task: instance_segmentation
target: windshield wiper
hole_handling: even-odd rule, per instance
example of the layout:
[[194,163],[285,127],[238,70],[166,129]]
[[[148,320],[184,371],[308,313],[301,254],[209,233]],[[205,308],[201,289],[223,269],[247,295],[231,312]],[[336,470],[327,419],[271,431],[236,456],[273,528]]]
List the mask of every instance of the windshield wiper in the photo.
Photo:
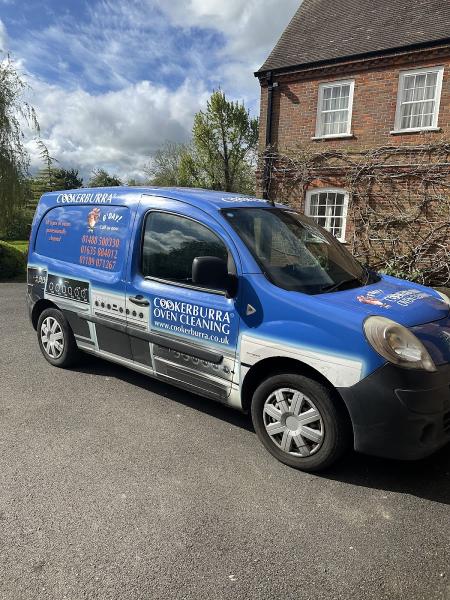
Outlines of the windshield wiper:
[[360,286],[365,286],[371,283],[372,273],[366,265],[362,265],[365,275],[365,282],[361,281],[361,279],[357,277],[353,277],[331,285],[321,288],[321,293],[329,293],[339,289],[342,286],[352,283],[356,282]]
[[356,277],[352,277],[352,278],[341,281],[337,283],[322,287],[321,289],[321,293],[330,293],[337,290],[343,286],[347,284],[353,283],[355,282],[361,286],[366,285],[362,283],[360,279]]

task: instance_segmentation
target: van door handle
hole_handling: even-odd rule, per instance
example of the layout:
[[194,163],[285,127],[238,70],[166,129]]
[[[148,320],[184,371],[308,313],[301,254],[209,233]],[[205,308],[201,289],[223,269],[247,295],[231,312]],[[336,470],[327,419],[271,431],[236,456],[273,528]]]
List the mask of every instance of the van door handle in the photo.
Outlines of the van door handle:
[[129,298],[130,302],[139,306],[149,306],[149,301],[145,299],[142,295],[137,295],[137,296]]

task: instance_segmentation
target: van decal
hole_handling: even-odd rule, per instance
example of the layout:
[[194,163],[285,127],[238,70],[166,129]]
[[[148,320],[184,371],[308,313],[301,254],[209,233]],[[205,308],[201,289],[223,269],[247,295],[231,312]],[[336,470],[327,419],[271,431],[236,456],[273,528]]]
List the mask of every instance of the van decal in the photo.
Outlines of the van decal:
[[365,295],[358,295],[357,298],[358,301],[364,304],[366,304],[380,307],[381,308],[389,309],[390,305],[383,302],[379,299],[376,296],[377,291],[375,292],[370,292]]
[[92,313],[102,317],[125,321],[126,319],[126,311],[125,298],[124,294],[115,293],[101,289],[93,288],[91,291],[91,303]]
[[155,296],[152,300],[151,320],[153,328],[168,332],[179,333],[200,340],[209,341],[228,346],[236,346],[237,326],[235,322],[235,312],[217,309],[213,307]]
[[[359,382],[363,376],[363,363],[359,360],[346,357],[342,355],[332,355],[322,350],[290,345],[270,339],[243,334],[241,338],[240,356],[241,364],[252,365],[263,359],[275,357],[286,357],[296,359],[314,368],[329,380],[336,387],[349,387]],[[259,360],[254,358],[256,353],[260,356]]]
[[388,309],[395,305],[399,307],[407,307],[420,300],[434,297],[430,294],[418,289],[413,288],[400,290],[388,294],[382,289],[369,290],[365,295],[357,295],[356,298],[359,302]]
[[70,203],[107,204],[111,204],[113,200],[117,197],[117,194],[109,193],[62,193],[58,195],[56,201],[59,204]]
[[90,232],[93,232],[96,225],[99,220],[100,216],[100,209],[97,207],[93,209],[88,213],[87,222],[88,220],[88,228]]
[[237,203],[241,203],[264,204],[268,204],[268,200],[260,199],[252,197],[244,197],[240,196],[230,197],[225,196],[220,199],[224,202],[233,204]]
[[45,294],[55,296],[80,303],[89,304],[89,283],[69,278],[62,277],[54,274],[49,274],[46,281]]
[[403,307],[406,307],[418,301],[423,299],[432,297],[431,294],[418,289],[407,289],[389,294],[384,299],[388,301],[396,304]]
[[27,269],[27,282],[28,292],[29,296],[33,302],[37,301],[44,298],[46,281],[47,277],[47,269],[43,267],[35,265],[29,265]]
[[117,272],[122,269],[128,240],[128,228],[130,217],[128,208],[123,206],[112,207],[70,206],[56,206],[46,213],[40,224],[36,239],[35,251],[40,255],[104,271]]

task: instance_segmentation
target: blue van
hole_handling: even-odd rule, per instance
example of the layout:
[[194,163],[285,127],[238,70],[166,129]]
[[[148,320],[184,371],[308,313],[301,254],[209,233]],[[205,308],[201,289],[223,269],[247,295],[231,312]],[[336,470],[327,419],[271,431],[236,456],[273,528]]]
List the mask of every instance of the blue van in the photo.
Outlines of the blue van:
[[370,271],[355,260],[333,236],[294,209],[250,197],[192,189],[130,188],[123,187],[47,193],[41,198],[33,221],[28,262],[28,307],[42,353],[53,366],[69,367],[81,352],[93,354],[251,414],[255,430],[267,450],[283,463],[309,472],[330,466],[348,447],[373,455],[414,460],[431,454],[450,440],[450,299],[433,289]]

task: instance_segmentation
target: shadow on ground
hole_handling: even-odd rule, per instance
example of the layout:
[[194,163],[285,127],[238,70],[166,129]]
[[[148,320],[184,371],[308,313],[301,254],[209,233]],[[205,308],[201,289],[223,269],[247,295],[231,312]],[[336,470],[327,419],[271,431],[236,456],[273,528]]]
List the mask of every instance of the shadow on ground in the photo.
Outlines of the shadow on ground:
[[327,478],[369,488],[407,494],[445,504],[450,504],[450,445],[447,446],[432,456],[422,460],[409,462],[384,459],[354,453],[350,454],[322,476]]
[[[363,487],[407,494],[445,504],[450,504],[450,444],[440,451],[424,460],[410,462],[390,460],[363,455],[351,452],[332,468],[318,475],[324,479],[329,479]],[[249,417],[233,409],[195,395],[123,367],[108,362],[96,357],[88,357],[75,370],[86,373],[114,377],[133,385],[212,416],[248,431],[254,431]]]

